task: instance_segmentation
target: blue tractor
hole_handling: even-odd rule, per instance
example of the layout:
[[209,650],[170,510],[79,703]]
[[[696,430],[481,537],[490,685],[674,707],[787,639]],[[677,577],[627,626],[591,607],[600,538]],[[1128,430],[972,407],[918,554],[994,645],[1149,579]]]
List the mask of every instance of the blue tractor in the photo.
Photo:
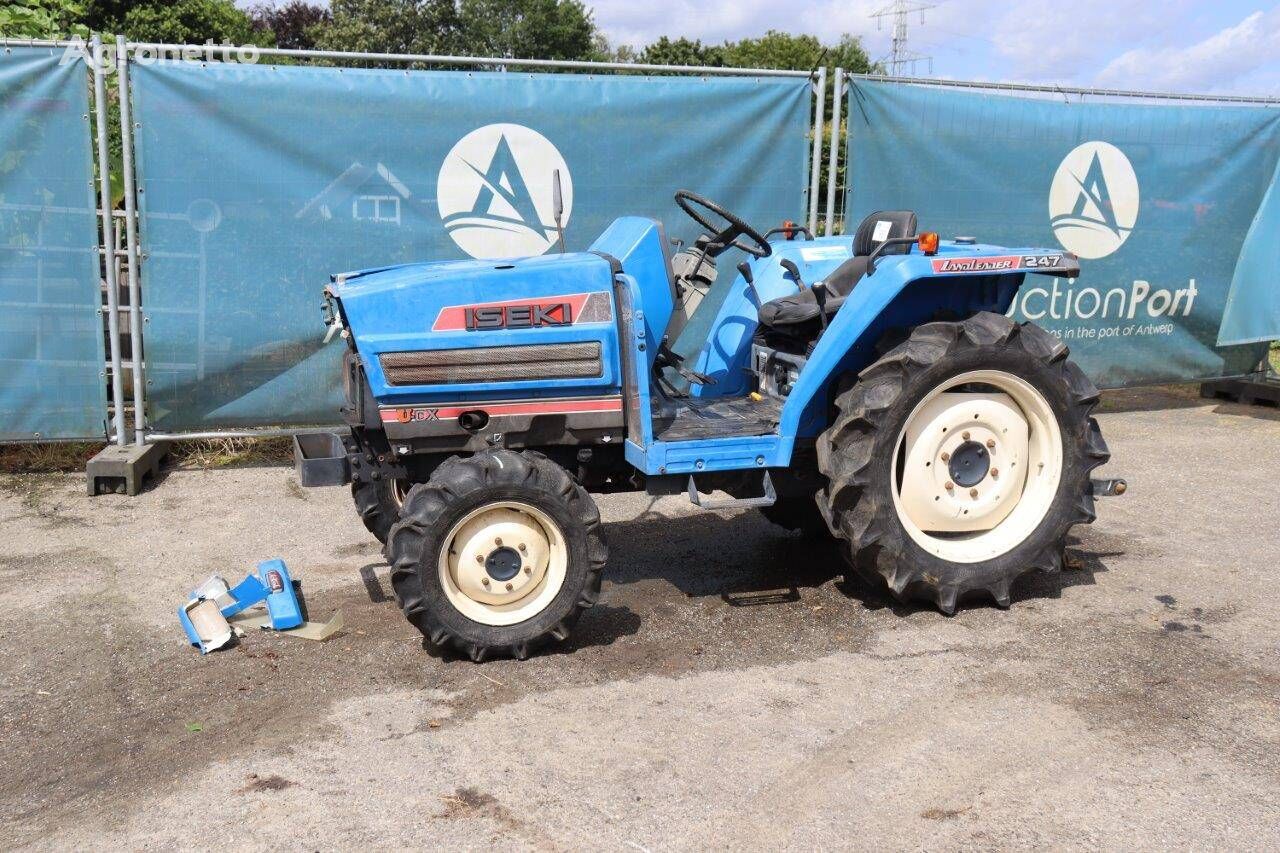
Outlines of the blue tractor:
[[[791,224],[764,234],[711,200],[680,190],[675,201],[702,232],[688,246],[669,242],[659,221],[620,217],[584,252],[512,260],[420,263],[336,275],[326,290],[326,322],[344,338],[345,434],[298,447],[303,483],[349,482],[363,523],[384,543],[397,599],[409,619],[437,646],[454,646],[477,661],[496,654],[523,658],[545,640],[563,640],[598,595],[608,550],[592,493],[639,489],[655,495],[684,494],[701,508],[755,507],[781,527],[837,538],[852,570],[903,600],[924,600],[951,614],[963,599],[984,598],[1007,607],[1011,583],[1026,571],[1060,569],[1067,531],[1093,519],[1095,496],[1123,491],[1123,482],[1090,478],[1110,456],[1093,416],[1099,393],[1055,335],[1005,316],[1027,272],[1074,278],[1079,261],[1061,250],[1001,248],[917,231],[916,215],[906,211],[874,212],[853,235],[816,238]],[[697,358],[683,359],[672,346],[718,279],[724,299]],[[746,257],[726,285],[723,256],[732,251]]]

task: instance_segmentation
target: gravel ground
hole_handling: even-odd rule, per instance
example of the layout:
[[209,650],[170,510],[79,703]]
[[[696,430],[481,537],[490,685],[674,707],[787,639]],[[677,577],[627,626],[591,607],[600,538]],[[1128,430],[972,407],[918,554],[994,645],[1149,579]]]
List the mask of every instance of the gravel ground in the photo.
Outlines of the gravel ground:
[[[1105,472],[1129,477],[1131,494],[1102,503],[1099,521],[1074,535],[1077,570],[1023,580],[1010,611],[971,606],[954,617],[893,604],[876,592],[843,581],[835,553],[779,532],[754,513],[694,514],[679,500],[629,495],[600,498],[613,551],[602,598],[567,644],[524,663],[440,659],[397,613],[379,550],[357,521],[344,490],[302,490],[284,467],[173,473],[140,498],[86,498],[80,476],[11,476],[0,481],[0,697],[0,847],[49,848],[347,849],[369,847],[593,849],[810,848],[1280,848],[1280,532],[1280,415],[1163,390],[1109,395],[1101,419],[1115,457]],[[192,585],[214,571],[239,578],[259,559],[280,555],[303,581],[313,619],[342,609],[347,630],[323,645],[261,632],[204,659],[185,645],[174,612]]]

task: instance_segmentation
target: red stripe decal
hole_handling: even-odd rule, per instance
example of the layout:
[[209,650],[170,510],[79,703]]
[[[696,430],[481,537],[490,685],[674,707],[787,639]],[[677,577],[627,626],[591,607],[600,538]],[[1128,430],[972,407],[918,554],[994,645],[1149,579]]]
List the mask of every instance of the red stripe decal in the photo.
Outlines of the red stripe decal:
[[492,417],[521,415],[570,414],[622,411],[622,398],[606,398],[604,399],[556,401],[533,401],[502,403],[472,403],[448,404],[436,407],[421,407],[382,409],[380,413],[382,421],[386,423],[407,423],[453,419],[466,412],[481,411]]

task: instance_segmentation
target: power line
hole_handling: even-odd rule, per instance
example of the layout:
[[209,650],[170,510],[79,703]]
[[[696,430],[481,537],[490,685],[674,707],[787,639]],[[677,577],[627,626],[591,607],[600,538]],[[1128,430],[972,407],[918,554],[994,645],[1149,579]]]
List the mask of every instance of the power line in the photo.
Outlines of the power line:
[[[893,17],[893,30],[890,53],[885,60],[889,76],[915,76],[917,64],[923,62],[927,64],[929,75],[933,72],[932,57],[908,49],[908,16],[917,11],[920,15],[920,23],[924,24],[924,12],[937,4],[921,2],[917,0],[893,0],[895,1],[871,15],[877,22],[878,29],[885,18]],[[909,75],[903,75],[904,70],[909,64],[910,68]]]

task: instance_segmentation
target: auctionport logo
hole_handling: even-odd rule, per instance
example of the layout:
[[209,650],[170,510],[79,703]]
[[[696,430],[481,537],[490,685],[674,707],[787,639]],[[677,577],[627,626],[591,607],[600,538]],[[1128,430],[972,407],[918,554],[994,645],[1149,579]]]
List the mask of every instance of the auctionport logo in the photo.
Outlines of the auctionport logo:
[[[173,46],[164,48],[136,47],[130,49],[128,53],[129,61],[141,65],[151,65],[161,61],[175,61],[192,63],[219,62],[246,64],[257,64],[261,57],[260,48],[255,45],[235,45],[225,40],[219,44],[210,39],[202,45]],[[78,36],[71,39],[64,51],[59,64],[64,65],[80,61],[93,68],[95,62],[94,52],[86,40]],[[108,74],[113,73],[117,65],[117,51],[114,43],[103,43],[101,57],[101,70]]]
[[439,172],[437,187],[438,210],[446,229],[457,245],[472,258],[503,259],[541,255],[557,242],[553,196],[554,174],[560,173],[563,203],[563,224],[567,226],[573,205],[573,185],[569,169],[561,153],[548,139],[532,129],[517,124],[502,123],[483,126],[463,136],[447,154]]
[[1132,232],[1139,213],[1139,187],[1136,174],[1129,160],[1120,149],[1106,142],[1091,141],[1078,146],[1067,155],[1057,169],[1049,192],[1049,211],[1055,236],[1064,248],[1084,259],[1098,259],[1108,256],[1120,248]]

